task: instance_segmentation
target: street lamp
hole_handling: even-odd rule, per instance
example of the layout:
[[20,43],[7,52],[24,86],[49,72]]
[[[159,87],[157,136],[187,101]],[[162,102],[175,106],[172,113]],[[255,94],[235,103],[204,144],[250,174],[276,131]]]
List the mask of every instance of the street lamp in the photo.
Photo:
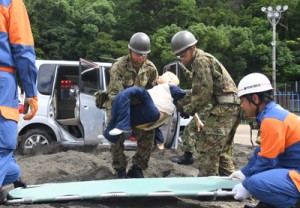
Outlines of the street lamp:
[[273,41],[271,42],[272,48],[272,76],[274,92],[274,100],[276,100],[276,96],[275,98],[276,92],[276,26],[278,23],[281,17],[281,13],[287,10],[289,6],[285,5],[282,7],[281,5],[277,5],[275,10],[272,6],[270,6],[261,8],[261,11],[266,13],[269,21],[273,27]]

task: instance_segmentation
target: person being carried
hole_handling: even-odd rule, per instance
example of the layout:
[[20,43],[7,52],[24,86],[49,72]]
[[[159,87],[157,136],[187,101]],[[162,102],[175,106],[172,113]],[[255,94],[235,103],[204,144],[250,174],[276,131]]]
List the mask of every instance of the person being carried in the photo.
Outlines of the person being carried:
[[178,77],[174,74],[170,72],[166,72],[157,78],[157,85],[148,90],[140,87],[130,87],[120,92],[112,102],[111,119],[103,135],[106,139],[113,143],[117,142],[119,138],[119,135],[130,130],[131,126],[133,126],[147,131],[148,130],[154,129],[168,122],[177,107],[173,104],[185,96],[185,91],[178,87],[179,81]]
[[258,73],[253,73],[244,77],[240,82],[238,86],[238,96],[241,101],[241,107],[248,117],[256,117],[256,121],[260,126],[261,145],[255,149],[253,155],[250,159],[247,165],[240,170],[233,172],[229,178],[237,178],[242,181],[233,188],[233,192],[237,193],[233,196],[237,200],[242,200],[250,197],[251,195],[260,201],[256,206],[245,205],[244,208],[249,208],[253,207],[260,208],[273,208],[278,207],[283,208],[300,207],[300,117],[284,109],[273,101],[273,95],[271,83],[265,75]]

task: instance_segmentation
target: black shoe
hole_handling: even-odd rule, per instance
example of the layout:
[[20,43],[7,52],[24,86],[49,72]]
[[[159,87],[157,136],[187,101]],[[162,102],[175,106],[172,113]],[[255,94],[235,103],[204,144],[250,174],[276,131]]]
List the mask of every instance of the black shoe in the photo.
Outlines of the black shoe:
[[256,206],[249,205],[245,205],[244,208],[277,208],[271,205],[269,205],[263,202],[259,202]]
[[22,178],[20,178],[14,182],[13,181],[14,187],[15,188],[22,187],[23,188],[27,188],[27,184],[20,179]]
[[116,178],[120,179],[125,178],[126,178],[126,169],[122,170],[116,171]]
[[130,178],[144,178],[144,176],[141,168],[135,165],[133,165],[129,170],[127,174],[127,177]]
[[189,165],[193,164],[194,162],[194,158],[192,153],[190,152],[185,152],[183,156],[178,157],[174,157],[170,160],[173,162],[178,164]]
[[6,190],[2,190],[1,192],[0,190],[0,205],[4,205],[8,206],[9,205],[8,200],[10,200],[14,199]]

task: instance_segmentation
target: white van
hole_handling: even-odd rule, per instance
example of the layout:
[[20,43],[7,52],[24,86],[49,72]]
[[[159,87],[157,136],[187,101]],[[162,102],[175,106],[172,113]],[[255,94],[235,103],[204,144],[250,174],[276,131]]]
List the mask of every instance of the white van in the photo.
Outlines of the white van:
[[[94,93],[101,89],[105,91],[109,81],[109,71],[111,67],[112,63],[97,62],[93,63],[80,58],[80,61],[40,60],[35,61],[38,69],[38,76],[37,81],[39,109],[35,117],[31,120],[27,121],[23,120],[23,114],[20,115],[20,121],[18,125],[18,149],[23,155],[32,152],[40,145],[44,145],[54,141],[58,142],[65,146],[99,145],[101,147],[109,147],[109,143],[106,139],[102,140],[98,139],[98,135],[102,133],[106,126],[106,115],[104,110],[96,107]],[[168,148],[176,148],[180,130],[178,113],[175,113],[173,119],[170,123],[160,127],[163,132],[165,140],[165,146]],[[125,149],[132,149],[136,148],[136,140],[128,139],[125,143]]]

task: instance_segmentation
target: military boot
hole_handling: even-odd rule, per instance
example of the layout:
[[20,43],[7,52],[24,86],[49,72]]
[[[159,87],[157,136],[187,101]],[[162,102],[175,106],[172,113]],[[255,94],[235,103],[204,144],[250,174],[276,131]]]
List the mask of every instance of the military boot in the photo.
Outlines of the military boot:
[[273,206],[265,203],[263,202],[259,202],[256,206],[250,205],[245,205],[244,208],[277,208]]
[[27,188],[27,184],[23,181],[22,181],[20,177],[19,179],[14,182],[13,181],[14,187],[15,188],[22,187],[23,188]]
[[119,179],[126,178],[126,169],[122,169],[124,170],[117,170],[115,176],[116,174],[116,178]]
[[177,157],[173,157],[171,160],[172,162],[185,165],[190,165],[194,163],[194,158],[192,153],[190,152],[185,152],[183,156]]
[[144,176],[141,168],[136,165],[133,165],[129,170],[127,174],[127,177],[130,178],[144,178]]

